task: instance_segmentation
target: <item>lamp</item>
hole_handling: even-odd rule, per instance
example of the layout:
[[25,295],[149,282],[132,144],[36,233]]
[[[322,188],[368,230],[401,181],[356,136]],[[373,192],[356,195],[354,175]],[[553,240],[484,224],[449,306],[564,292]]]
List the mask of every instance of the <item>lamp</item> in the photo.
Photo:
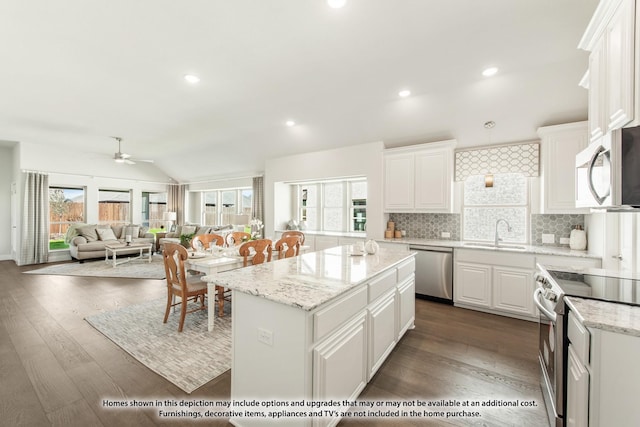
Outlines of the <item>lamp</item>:
[[244,226],[248,225],[249,223],[249,215],[243,214],[237,214],[231,216],[231,224],[235,226],[242,226],[241,230],[240,227],[233,227],[237,230],[244,231]]
[[177,217],[177,213],[175,212],[164,212],[163,215],[163,219],[167,224],[167,230],[171,230],[174,221],[176,221]]

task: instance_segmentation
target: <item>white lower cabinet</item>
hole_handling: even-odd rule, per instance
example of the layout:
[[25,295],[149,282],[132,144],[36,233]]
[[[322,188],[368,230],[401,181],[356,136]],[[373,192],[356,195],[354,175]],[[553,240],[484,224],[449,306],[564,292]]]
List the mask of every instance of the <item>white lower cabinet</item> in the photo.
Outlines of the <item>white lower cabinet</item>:
[[[574,315],[574,311],[569,311],[567,324],[568,350],[567,373],[567,389],[566,426],[581,427],[637,427],[640,423],[640,406],[637,401],[640,394],[640,364],[637,359],[640,352],[640,337],[596,328],[585,327],[582,323],[580,315]],[[591,318],[598,318],[598,314],[606,319],[608,312],[614,311],[609,307],[603,307],[602,313],[594,314],[597,310],[586,308]]]
[[392,288],[391,292],[380,298],[379,301],[368,309],[369,343],[369,366],[368,379],[372,378],[396,344],[396,334],[395,315],[396,317],[395,304],[396,290]]
[[504,267],[493,267],[493,307],[502,310],[517,313],[528,316],[534,313],[533,294],[535,285],[532,270]]
[[396,304],[397,322],[396,335],[399,340],[409,328],[413,327],[415,319],[415,279],[413,273],[410,278],[406,280],[398,286],[396,293]]
[[565,417],[566,427],[588,427],[589,374],[583,361],[577,356],[571,343],[568,347],[567,376],[567,404]]
[[463,262],[456,262],[454,275],[455,279],[454,294],[454,301],[460,303],[466,303],[478,306],[490,308],[491,302],[491,266],[467,263]]
[[[367,383],[367,334],[365,313],[361,313],[358,317],[317,345],[313,352],[313,389],[314,400],[355,400]],[[321,426],[334,425],[339,421],[339,417],[314,418],[314,426]]]
[[532,298],[535,284],[533,277],[534,269],[534,256],[531,254],[478,250],[459,249],[454,251],[454,305],[529,320],[537,320]]

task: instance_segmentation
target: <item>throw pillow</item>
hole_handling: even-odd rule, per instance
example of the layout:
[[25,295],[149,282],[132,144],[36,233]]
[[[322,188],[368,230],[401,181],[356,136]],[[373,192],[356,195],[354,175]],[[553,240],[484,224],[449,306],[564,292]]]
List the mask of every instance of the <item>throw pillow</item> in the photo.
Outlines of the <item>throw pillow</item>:
[[123,225],[112,225],[111,227],[117,239],[124,239],[123,231],[124,227]]
[[111,228],[107,228],[103,229],[99,228],[96,231],[98,236],[101,241],[117,240],[116,236]]
[[196,226],[194,225],[183,225],[180,232],[181,235],[188,235],[195,234],[196,228]]
[[96,230],[97,226],[95,224],[91,225],[88,225],[80,227],[77,228],[77,230],[78,234],[84,237],[88,241],[86,242],[96,241],[98,240],[98,236]]
[[133,239],[134,238],[137,238],[139,234],[140,230],[140,226],[126,226],[123,231],[123,233],[122,238],[126,238],[126,235],[131,235]]
[[148,233],[149,227],[143,226],[141,226],[139,230],[139,235],[137,236],[141,238],[145,237],[145,234]]

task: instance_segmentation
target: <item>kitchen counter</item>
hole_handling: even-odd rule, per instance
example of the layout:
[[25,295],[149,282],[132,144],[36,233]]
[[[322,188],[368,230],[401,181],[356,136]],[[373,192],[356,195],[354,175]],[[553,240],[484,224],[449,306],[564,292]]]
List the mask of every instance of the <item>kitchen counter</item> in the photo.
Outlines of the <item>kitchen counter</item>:
[[570,296],[566,296],[565,301],[571,310],[586,327],[591,328],[638,337],[640,337],[640,307],[617,303],[582,298]]
[[268,300],[309,311],[335,298],[372,277],[414,256],[411,252],[401,249],[380,248],[375,255],[351,256],[349,246],[339,246],[324,250],[259,265],[224,272],[210,276],[205,276],[203,280],[220,285],[232,290],[268,299]]
[[521,248],[515,248],[506,246],[496,247],[487,242],[487,246],[479,246],[468,242],[447,240],[437,240],[413,238],[402,238],[400,239],[378,239],[379,242],[404,244],[413,245],[421,245],[447,247],[458,249],[466,249],[481,250],[503,252],[510,252],[529,253],[543,255],[553,255],[568,256],[584,258],[601,258],[600,256],[584,251],[572,250],[567,247],[546,246],[524,245],[513,245]]

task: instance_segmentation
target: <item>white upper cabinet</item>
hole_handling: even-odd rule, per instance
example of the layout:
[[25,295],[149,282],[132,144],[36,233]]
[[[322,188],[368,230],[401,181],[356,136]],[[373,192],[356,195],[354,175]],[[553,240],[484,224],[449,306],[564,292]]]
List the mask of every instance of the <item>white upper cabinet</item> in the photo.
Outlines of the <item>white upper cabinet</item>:
[[591,142],[609,131],[622,127],[635,120],[635,103],[639,102],[638,89],[634,84],[636,74],[635,63],[635,0],[613,0],[600,2],[578,46],[590,52],[589,65],[589,130]]
[[453,172],[455,140],[446,141],[393,149],[385,150],[384,161],[384,206],[385,212],[436,212],[447,213],[452,211],[452,196]]
[[384,202],[385,210],[390,211],[404,211],[413,209],[414,203],[414,166],[415,162],[413,153],[398,153],[394,154],[385,154],[384,163]]
[[575,159],[577,154],[589,144],[589,133],[587,122],[578,122],[566,124],[539,128],[537,132],[541,140],[542,171],[541,176],[542,183],[541,206],[541,213],[555,214],[588,213],[588,209],[575,208]]

